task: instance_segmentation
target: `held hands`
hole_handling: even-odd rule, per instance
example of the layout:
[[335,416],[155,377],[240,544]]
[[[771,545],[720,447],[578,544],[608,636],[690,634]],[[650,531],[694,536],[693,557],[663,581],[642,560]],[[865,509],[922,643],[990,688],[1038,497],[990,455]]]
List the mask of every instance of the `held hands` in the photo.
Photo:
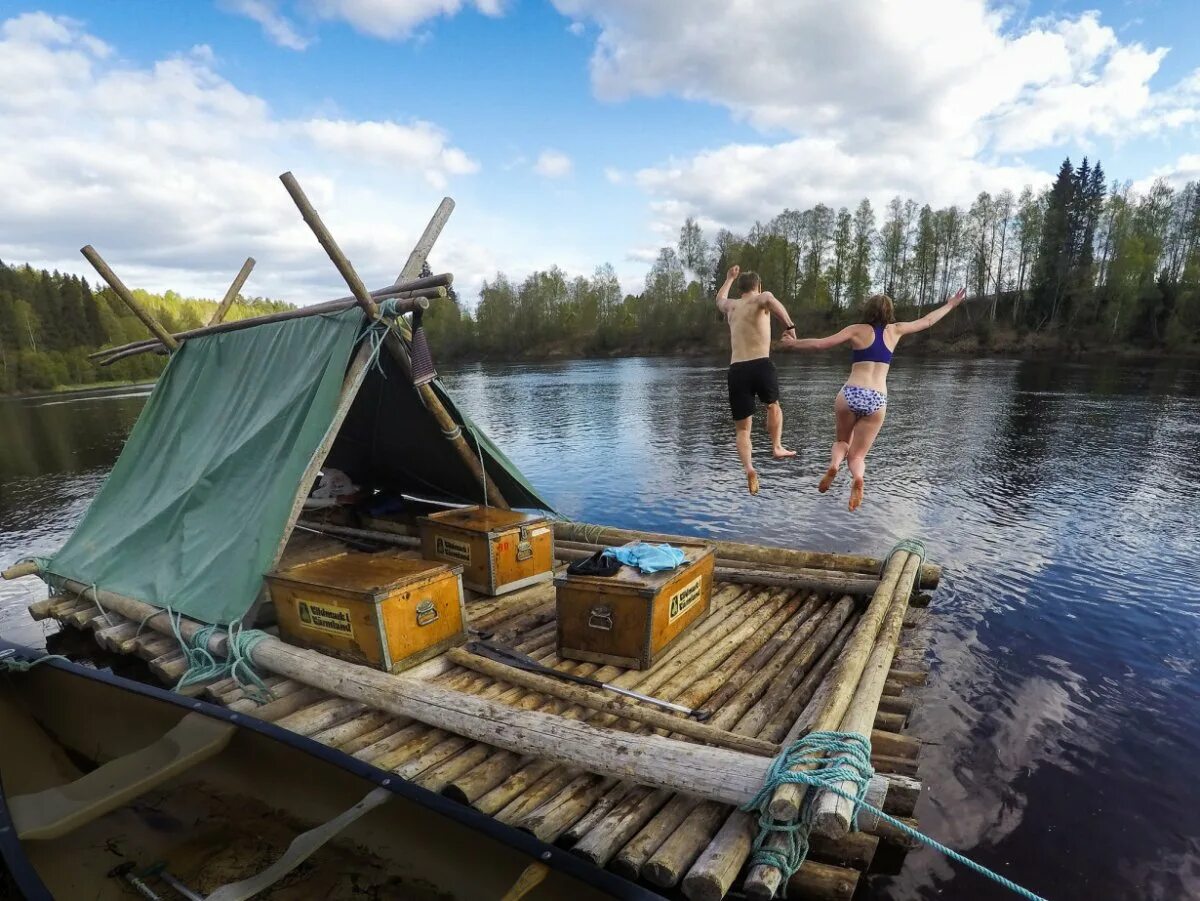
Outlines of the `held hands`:
[[966,293],[966,286],[962,287],[954,294],[947,299],[947,305],[952,309],[956,307],[964,300]]

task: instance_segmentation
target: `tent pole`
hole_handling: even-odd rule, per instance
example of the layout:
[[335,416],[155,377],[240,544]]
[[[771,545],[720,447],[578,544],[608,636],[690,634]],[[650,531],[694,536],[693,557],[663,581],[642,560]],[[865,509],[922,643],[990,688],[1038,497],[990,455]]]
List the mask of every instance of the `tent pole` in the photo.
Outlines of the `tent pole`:
[[231,284],[207,325],[216,325],[222,321],[236,299],[241,289],[248,278],[256,262],[253,257],[248,257]]
[[[430,384],[416,387],[422,401],[483,489],[490,505],[509,510],[508,503],[476,454],[462,436],[461,429],[453,420]],[[397,285],[418,276],[429,254],[455,207],[455,201],[449,197],[444,197],[410,254],[396,281]],[[411,378],[411,364],[402,341],[397,337],[395,341],[388,341],[388,348]]]
[[291,171],[282,174],[280,178],[307,223],[349,287],[357,302],[371,320],[379,319],[378,307],[348,260],[345,256],[309,201]]
[[[250,328],[255,326],[344,310],[358,303],[353,297],[344,297],[314,305],[211,325],[172,334],[177,341],[213,334]],[[390,287],[370,292],[373,299],[392,298],[402,301],[399,305],[402,312],[408,312],[424,300],[444,298],[448,295],[444,286],[427,286],[422,288],[400,290]],[[155,338],[102,349],[89,354],[88,359],[107,358],[117,358],[155,351],[160,345]],[[432,277],[445,280],[443,284],[450,284],[452,280],[450,274]],[[103,366],[111,360],[105,359]]]
[[136,300],[130,291],[90,244],[81,248],[81,252],[113,290],[146,326],[157,339],[171,351],[177,350],[179,345],[175,338],[162,327]]

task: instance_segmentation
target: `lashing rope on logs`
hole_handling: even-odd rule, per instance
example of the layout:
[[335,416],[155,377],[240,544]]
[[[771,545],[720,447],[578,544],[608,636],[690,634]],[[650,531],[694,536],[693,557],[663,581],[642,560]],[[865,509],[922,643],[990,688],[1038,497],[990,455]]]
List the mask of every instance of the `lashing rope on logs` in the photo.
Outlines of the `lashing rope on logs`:
[[16,656],[17,652],[11,648],[0,650],[0,671],[21,673],[26,672],[37,666],[50,660],[59,660],[69,663],[73,662],[63,655],[49,654],[30,660],[21,659]]
[[192,684],[232,677],[253,701],[262,704],[273,698],[273,694],[253,668],[251,654],[256,645],[269,636],[265,631],[244,628],[238,621],[228,625],[226,657],[220,660],[208,650],[208,644],[220,626],[208,625],[195,632],[190,641],[182,635],[182,615],[168,607],[167,611],[173,633],[189,666],[173,688],[177,691]]
[[[809,849],[808,839],[812,824],[814,802],[819,790],[828,791],[854,804],[851,826],[857,830],[857,812],[863,808],[909,837],[992,880],[1028,901],[1046,901],[1042,897],[929,837],[900,820],[867,803],[864,798],[874,771],[870,763],[871,745],[867,737],[857,733],[833,731],[816,731],[803,736],[774,759],[761,791],[742,808],[745,812],[758,814],[758,832],[752,848],[751,864],[774,867],[783,873],[782,892],[785,897],[788,882],[804,863]],[[776,788],[789,783],[808,786],[799,816],[795,822],[777,822],[769,815],[769,807]],[[777,833],[787,839],[786,849],[782,851],[765,847],[768,840]],[[851,782],[856,787],[852,793],[839,788],[842,782]]]

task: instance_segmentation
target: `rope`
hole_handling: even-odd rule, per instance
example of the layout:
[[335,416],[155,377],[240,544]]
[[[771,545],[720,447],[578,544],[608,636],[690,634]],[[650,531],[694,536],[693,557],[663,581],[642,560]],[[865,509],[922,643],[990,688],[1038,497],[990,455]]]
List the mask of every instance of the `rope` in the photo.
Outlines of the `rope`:
[[46,655],[30,660],[24,660],[16,657],[16,651],[11,648],[0,650],[0,671],[21,673],[26,672],[37,666],[50,660],[59,660],[70,663],[70,659],[62,655]]
[[881,566],[880,573],[880,578],[893,557],[902,550],[918,557],[920,561],[919,567],[925,564],[927,557],[927,548],[921,539],[907,538],[897,542],[889,552]]
[[[779,823],[771,818],[768,811],[774,791],[783,784],[799,784],[829,792],[854,804],[851,828],[857,828],[857,811],[865,809],[907,836],[990,879],[1028,901],[1046,901],[1042,897],[935,840],[865,801],[868,784],[874,773],[870,763],[870,743],[868,737],[852,732],[823,731],[810,733],[794,743],[773,761],[761,791],[741,809],[759,815],[759,830],[752,849],[751,864],[772,866],[784,873],[783,894],[791,877],[802,865],[808,853],[808,839],[814,816],[813,806],[818,791],[806,791],[799,817],[792,823]],[[787,847],[782,850],[765,847],[770,837],[777,834],[787,838]],[[843,782],[852,782],[856,790],[851,794],[840,787]],[[802,766],[814,767],[807,770],[795,769]]]
[[237,621],[228,626],[226,657],[220,660],[207,649],[219,626],[214,624],[202,627],[188,640],[182,635],[182,614],[166,608],[173,633],[189,666],[175,685],[175,691],[192,684],[232,677],[253,701],[263,704],[274,696],[254,669],[251,655],[254,647],[269,635],[265,631],[246,629]]

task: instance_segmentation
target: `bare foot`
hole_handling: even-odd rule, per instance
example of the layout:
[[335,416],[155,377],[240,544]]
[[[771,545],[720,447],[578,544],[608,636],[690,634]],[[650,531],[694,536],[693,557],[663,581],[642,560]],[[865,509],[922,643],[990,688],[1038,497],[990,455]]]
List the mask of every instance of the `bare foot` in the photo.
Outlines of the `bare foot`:
[[849,502],[849,510],[853,511],[857,510],[863,501],[864,487],[864,480],[861,478],[855,478],[852,483],[852,487]]
[[747,473],[747,480],[749,492],[753,495],[757,495],[759,490],[759,479],[756,471],[750,469]]
[[824,475],[818,486],[818,491],[824,493],[828,491],[836,477],[839,471],[838,467],[831,466]]
[[773,449],[773,457],[776,459],[783,459],[796,456],[797,452],[787,449],[781,445]]

